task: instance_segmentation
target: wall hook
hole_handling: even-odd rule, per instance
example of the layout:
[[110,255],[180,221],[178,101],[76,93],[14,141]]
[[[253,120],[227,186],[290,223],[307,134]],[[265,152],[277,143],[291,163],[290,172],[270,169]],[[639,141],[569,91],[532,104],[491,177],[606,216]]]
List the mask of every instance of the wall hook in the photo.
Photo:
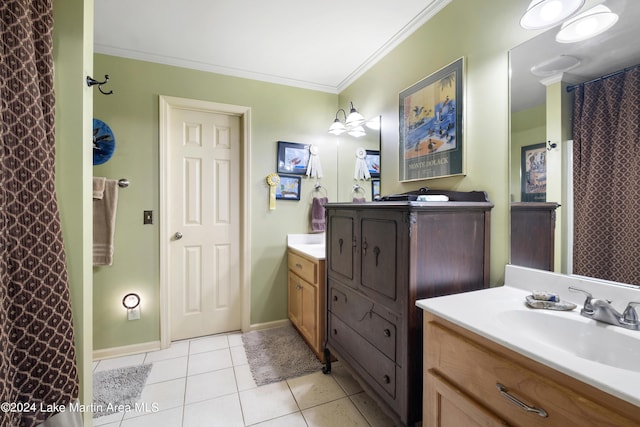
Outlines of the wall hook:
[[554,142],[553,144],[551,141],[547,141],[547,151],[551,151],[551,150],[556,148],[558,144]]
[[105,80],[101,82],[96,80],[89,76],[86,77],[86,80],[87,86],[91,87],[92,86],[97,85],[100,92],[105,95],[109,95],[113,94],[113,91],[106,92],[102,89],[102,85],[106,84],[109,80],[109,75],[105,75]]

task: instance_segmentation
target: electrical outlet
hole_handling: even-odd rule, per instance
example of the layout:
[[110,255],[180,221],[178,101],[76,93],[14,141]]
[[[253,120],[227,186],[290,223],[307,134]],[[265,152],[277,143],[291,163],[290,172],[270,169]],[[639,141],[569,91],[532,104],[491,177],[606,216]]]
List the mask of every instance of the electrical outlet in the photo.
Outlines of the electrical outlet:
[[136,308],[128,310],[128,320],[139,320],[140,318],[140,307],[136,307]]
[[153,224],[153,211],[149,210],[145,210],[143,213],[143,224]]

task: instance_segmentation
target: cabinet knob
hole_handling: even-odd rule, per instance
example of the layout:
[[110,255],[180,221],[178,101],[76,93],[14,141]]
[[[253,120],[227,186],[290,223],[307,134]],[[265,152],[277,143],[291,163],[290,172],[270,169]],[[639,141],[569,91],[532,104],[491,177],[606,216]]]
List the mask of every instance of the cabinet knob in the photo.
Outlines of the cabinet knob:
[[296,268],[301,269],[302,269],[302,265],[299,263],[297,263],[295,264]]
[[391,335],[391,331],[388,329],[384,329],[384,336],[386,337],[390,337]]
[[337,295],[334,295],[333,297],[333,301],[337,302],[339,299]]
[[332,330],[333,334],[333,335],[337,335],[338,331],[335,329]]
[[388,375],[384,375],[383,377],[383,381],[385,384],[389,384],[390,382],[390,377]]

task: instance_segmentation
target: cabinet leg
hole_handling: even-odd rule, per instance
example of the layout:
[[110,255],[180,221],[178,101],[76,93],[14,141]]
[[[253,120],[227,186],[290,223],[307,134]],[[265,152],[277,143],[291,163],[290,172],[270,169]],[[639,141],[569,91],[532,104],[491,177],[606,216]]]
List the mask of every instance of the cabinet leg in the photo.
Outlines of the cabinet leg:
[[329,374],[331,371],[331,354],[329,349],[325,347],[324,352],[325,365],[322,369],[323,374]]

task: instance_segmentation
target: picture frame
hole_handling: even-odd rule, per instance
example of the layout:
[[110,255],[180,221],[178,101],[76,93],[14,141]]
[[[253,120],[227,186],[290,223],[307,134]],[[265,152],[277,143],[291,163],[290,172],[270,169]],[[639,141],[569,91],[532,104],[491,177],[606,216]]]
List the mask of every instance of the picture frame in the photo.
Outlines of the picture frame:
[[464,75],[465,61],[463,56],[399,93],[399,180],[403,182],[436,178],[457,175],[464,175],[464,150],[463,125],[464,103]]
[[277,173],[282,174],[305,175],[306,173],[310,157],[310,144],[306,144],[282,141],[278,141],[277,148]]
[[366,154],[365,161],[367,165],[368,170],[372,178],[376,178],[380,177],[380,150],[366,150]]
[[381,198],[380,187],[380,179],[373,179],[371,180],[372,192],[372,200],[378,200]]
[[521,147],[521,202],[546,202],[546,181],[547,177],[546,164],[546,142]]
[[276,200],[300,200],[301,188],[301,176],[290,176],[280,175],[280,181],[276,188]]

